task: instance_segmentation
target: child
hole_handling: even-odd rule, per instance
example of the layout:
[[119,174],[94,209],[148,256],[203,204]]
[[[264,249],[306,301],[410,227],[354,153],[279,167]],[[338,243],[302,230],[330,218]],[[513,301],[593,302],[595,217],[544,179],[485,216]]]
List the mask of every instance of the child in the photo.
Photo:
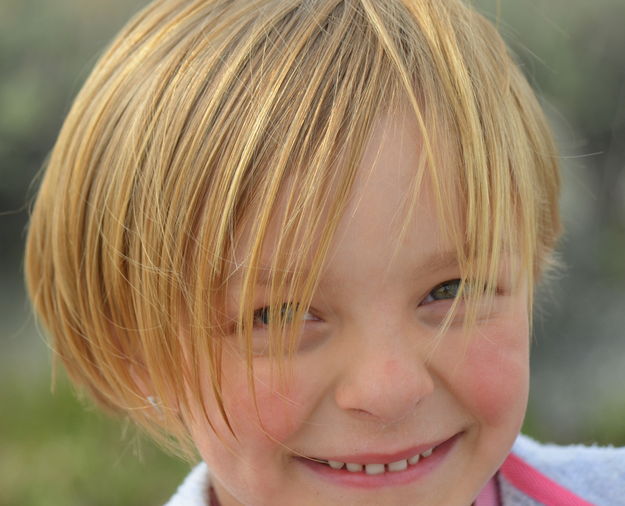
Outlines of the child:
[[174,453],[202,460],[168,505],[316,505],[625,504],[625,455],[622,450],[544,447],[519,434],[526,407],[532,294],[539,279],[553,264],[553,249],[559,235],[557,154],[539,104],[491,24],[458,0],[157,0],[134,18],[101,59],[76,100],[51,155],[31,221],[26,254],[27,282],[34,305],[72,379],[107,409],[126,414]]

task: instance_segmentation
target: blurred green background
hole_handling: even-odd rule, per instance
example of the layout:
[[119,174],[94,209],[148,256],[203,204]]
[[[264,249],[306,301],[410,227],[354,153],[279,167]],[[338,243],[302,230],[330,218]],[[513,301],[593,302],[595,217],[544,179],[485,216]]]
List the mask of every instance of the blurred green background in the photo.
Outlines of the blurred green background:
[[[167,456],[120,421],[110,420],[76,398],[62,374],[55,395],[50,392],[50,353],[30,314],[22,283],[22,252],[29,198],[33,197],[33,180],[54,141],[68,107],[102,49],[130,15],[147,2],[136,0],[87,2],[76,0],[0,0],[0,505],[140,505],[163,504],[190,467]],[[532,366],[532,391],[525,431],[539,438],[562,443],[574,441],[625,444],[625,150],[625,2],[621,0],[481,0],[476,5],[498,23],[542,99],[555,128],[563,159],[565,187],[562,204],[567,233],[560,247],[567,270],[538,296]]]

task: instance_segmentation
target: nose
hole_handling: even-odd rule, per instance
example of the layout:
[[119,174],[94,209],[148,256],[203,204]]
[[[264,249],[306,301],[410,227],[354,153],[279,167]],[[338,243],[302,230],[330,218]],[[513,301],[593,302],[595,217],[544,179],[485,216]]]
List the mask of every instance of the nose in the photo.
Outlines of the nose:
[[350,338],[351,346],[344,342],[349,349],[343,362],[342,373],[335,390],[335,401],[340,408],[355,416],[367,416],[388,424],[402,419],[412,413],[418,404],[434,391],[434,382],[427,359],[428,353],[417,335],[409,331],[394,332],[390,335],[380,332],[373,336],[370,329],[367,336],[362,332],[357,335],[357,346]]

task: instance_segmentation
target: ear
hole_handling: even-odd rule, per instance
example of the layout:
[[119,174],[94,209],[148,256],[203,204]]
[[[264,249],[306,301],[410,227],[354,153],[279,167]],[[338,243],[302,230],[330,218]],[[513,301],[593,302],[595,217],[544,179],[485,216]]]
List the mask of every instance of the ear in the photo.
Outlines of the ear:
[[162,415],[162,410],[160,406],[160,400],[154,396],[148,374],[139,364],[132,364],[129,369],[131,377],[141,395],[151,407],[154,410],[160,415]]
[[130,375],[133,381],[137,387],[142,397],[146,398],[152,394],[151,383],[147,374],[147,373],[143,367],[135,363],[132,363],[129,369]]
[[146,368],[141,362],[133,361],[129,366],[128,370],[131,378],[136,387],[137,394],[143,399],[142,406],[139,408],[151,411],[145,411],[145,414],[157,414],[159,418],[164,418],[164,411],[167,410],[167,414],[179,417],[183,424],[186,423],[182,417],[183,413],[179,400],[174,392],[170,391],[164,393],[155,391],[154,384]]

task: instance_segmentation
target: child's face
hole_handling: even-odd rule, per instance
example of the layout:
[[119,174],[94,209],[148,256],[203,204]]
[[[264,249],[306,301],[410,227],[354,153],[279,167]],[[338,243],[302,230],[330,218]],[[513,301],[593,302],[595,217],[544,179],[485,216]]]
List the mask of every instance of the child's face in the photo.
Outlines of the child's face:
[[[408,231],[391,261],[402,220],[402,206],[417,163],[419,139],[416,125],[411,119],[385,117],[379,121],[361,165],[352,200],[343,217],[303,331],[302,349],[296,354],[287,388],[272,380],[268,357],[254,358],[256,398],[265,432],[259,425],[253,396],[248,386],[245,359],[226,346],[223,367],[223,401],[237,438],[231,436],[214,407],[216,433],[204,423],[190,421],[192,435],[213,476],[213,483],[222,504],[282,505],[333,504],[412,504],[455,506],[468,505],[506,456],[522,424],[528,392],[528,312],[526,287],[512,287],[509,279],[502,278],[491,313],[479,312],[476,327],[466,336],[458,320],[434,346],[436,330],[450,306],[459,272],[449,243],[444,242],[431,193],[426,183]],[[359,464],[393,464],[399,471],[373,475],[334,468],[302,457]],[[253,337],[258,345],[267,337],[259,316]],[[432,454],[411,465],[405,460],[436,445]],[[236,314],[238,286],[230,292],[232,311]],[[259,309],[269,303],[261,294],[255,304]],[[272,251],[267,248],[262,263],[269,265]],[[206,392],[207,406],[216,406],[214,398]],[[274,245],[275,227],[266,242]],[[380,466],[367,466],[370,472],[379,472]],[[193,419],[201,420],[199,407]]]

